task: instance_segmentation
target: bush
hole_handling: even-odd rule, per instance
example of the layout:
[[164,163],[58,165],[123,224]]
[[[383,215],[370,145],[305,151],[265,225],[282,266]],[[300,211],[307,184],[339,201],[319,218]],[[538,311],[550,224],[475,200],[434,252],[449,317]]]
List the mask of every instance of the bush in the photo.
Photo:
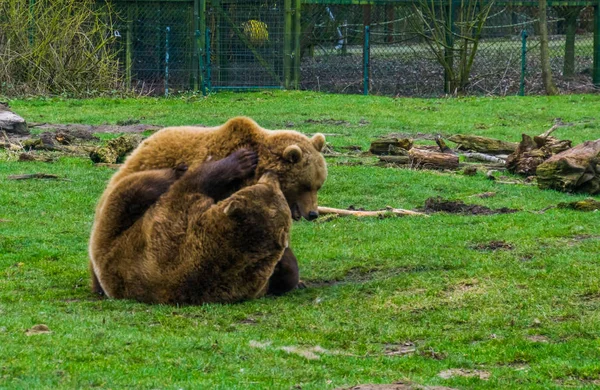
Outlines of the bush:
[[10,96],[29,94],[59,94],[66,93],[78,96],[115,89],[119,86],[119,66],[115,51],[112,46],[114,42],[111,11],[108,4],[100,5],[95,0],[1,0],[0,5],[0,94]]

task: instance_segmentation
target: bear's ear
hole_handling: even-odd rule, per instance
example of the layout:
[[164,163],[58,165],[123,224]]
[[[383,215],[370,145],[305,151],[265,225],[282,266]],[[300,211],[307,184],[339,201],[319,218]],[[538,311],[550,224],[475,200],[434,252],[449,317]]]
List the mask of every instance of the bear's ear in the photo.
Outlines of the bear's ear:
[[287,146],[283,153],[283,158],[287,161],[292,163],[296,163],[300,161],[302,158],[302,150],[296,145],[289,145],[291,146]]
[[325,145],[325,137],[324,135],[320,133],[316,133],[311,139],[311,141],[316,150],[320,152],[322,151]]

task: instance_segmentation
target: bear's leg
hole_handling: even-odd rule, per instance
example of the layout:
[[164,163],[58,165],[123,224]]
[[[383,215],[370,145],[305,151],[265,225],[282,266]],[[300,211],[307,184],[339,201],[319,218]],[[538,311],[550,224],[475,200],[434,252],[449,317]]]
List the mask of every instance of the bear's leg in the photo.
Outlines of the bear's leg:
[[144,171],[131,174],[127,176],[117,183],[114,189],[107,199],[103,208],[104,220],[104,229],[112,234],[111,236],[116,237],[133,225],[170,187],[188,168],[184,166],[180,166],[174,169],[165,169]]
[[199,192],[211,198],[216,202],[226,198],[239,189],[244,180],[252,176],[256,168],[258,161],[258,155],[253,151],[246,149],[240,149],[223,159],[212,162],[206,162],[183,176],[175,191],[190,192]]
[[282,257],[277,264],[273,273],[269,280],[268,289],[267,293],[271,295],[281,295],[295,289],[299,283],[299,271],[297,259],[290,248],[286,248]]
[[90,270],[92,277],[92,292],[100,296],[104,296],[106,294],[105,293],[101,285],[95,272],[91,266],[90,265]]

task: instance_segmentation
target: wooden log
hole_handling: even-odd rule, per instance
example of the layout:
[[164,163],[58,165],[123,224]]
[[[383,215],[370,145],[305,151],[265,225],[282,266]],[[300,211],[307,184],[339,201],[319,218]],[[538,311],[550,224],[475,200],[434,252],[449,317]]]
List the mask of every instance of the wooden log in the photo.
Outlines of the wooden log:
[[413,147],[413,140],[406,138],[386,138],[378,140],[372,142],[369,150],[372,154],[381,155],[405,155],[407,151]]
[[413,168],[432,169],[458,169],[459,165],[459,159],[457,155],[452,154],[428,151],[415,148],[412,148],[408,153],[411,161],[410,163]]
[[517,143],[500,140],[478,136],[457,134],[450,137],[447,139],[458,144],[458,150],[469,150],[482,153],[495,155],[502,154],[509,154],[514,152],[518,145]]
[[540,189],[554,189],[566,192],[584,192],[592,194],[596,194],[600,193],[600,139],[595,141],[588,141],[553,156],[537,167],[538,184]]
[[411,160],[409,156],[379,156],[379,160],[385,163],[390,163],[394,164],[405,165],[410,164]]
[[595,211],[600,210],[600,201],[596,201],[595,199],[590,198],[584,200],[565,203],[559,203],[557,208],[570,209],[580,211]]
[[110,140],[109,140],[105,146],[97,148],[90,153],[91,160],[96,163],[104,163],[115,164],[121,160],[130,152],[137,147],[142,140],[141,135],[126,135]]
[[507,159],[507,168],[511,173],[529,176],[535,175],[537,167],[553,155],[557,154],[570,148],[571,144],[571,140],[559,140],[549,135],[559,126],[555,125],[549,130],[539,136],[532,138],[526,134],[522,134],[522,140],[515,151]]
[[428,217],[428,215],[423,213],[409,210],[393,208],[387,208],[384,210],[371,211],[351,210],[341,209],[326,207],[319,206],[318,209],[320,215],[325,215],[332,214],[340,216],[372,217],[384,216],[389,214],[399,216],[423,216]]

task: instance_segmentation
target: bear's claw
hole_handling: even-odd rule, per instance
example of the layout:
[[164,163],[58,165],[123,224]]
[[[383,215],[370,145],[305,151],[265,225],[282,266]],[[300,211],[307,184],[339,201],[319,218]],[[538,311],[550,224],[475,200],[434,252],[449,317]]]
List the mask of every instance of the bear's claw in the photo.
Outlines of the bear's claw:
[[236,151],[230,156],[231,160],[235,163],[235,174],[236,178],[243,179],[252,175],[257,167],[258,161],[258,154],[252,150],[243,148]]

